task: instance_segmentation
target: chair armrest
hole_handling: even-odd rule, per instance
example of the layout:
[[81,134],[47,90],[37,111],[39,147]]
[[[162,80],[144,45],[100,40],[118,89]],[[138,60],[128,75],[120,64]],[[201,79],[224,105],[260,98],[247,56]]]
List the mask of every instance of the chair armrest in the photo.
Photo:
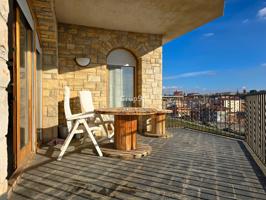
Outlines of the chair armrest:
[[88,114],[92,115],[93,114],[94,116],[95,112],[93,111],[89,111],[91,112],[85,112],[80,114]]
[[103,122],[106,123],[114,123],[114,119],[110,119],[109,117],[104,117],[100,114],[95,114],[95,118],[100,118],[98,119],[102,118]]
[[92,116],[91,118],[91,113],[80,113],[78,114],[74,114],[66,119],[66,120],[70,121],[73,120],[82,119],[86,119],[93,118]]

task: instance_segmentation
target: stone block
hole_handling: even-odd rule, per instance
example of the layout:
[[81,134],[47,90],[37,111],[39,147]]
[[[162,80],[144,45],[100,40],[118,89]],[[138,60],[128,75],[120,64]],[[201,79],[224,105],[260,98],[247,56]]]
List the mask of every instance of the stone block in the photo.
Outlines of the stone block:
[[58,110],[57,106],[49,106],[47,112],[47,116],[50,117],[57,117],[58,115]]
[[[89,81],[94,82],[100,82],[101,81],[101,77],[99,76],[94,76],[88,75],[88,81],[91,82]],[[94,84],[94,83],[93,82],[93,84]]]
[[[0,16],[2,16],[3,20],[4,18],[6,22],[8,18],[9,8],[9,0],[1,0],[0,3]],[[0,26],[1,29],[3,27],[1,26]]]
[[75,45],[73,44],[68,44],[66,45],[68,50],[74,49],[75,47]]
[[7,135],[8,123],[8,106],[7,93],[5,89],[1,88],[0,89],[0,103],[1,101],[0,106],[1,119],[0,134],[0,140],[5,137],[6,133]]
[[7,60],[8,54],[8,30],[6,22],[4,19],[0,17],[0,36],[1,34],[0,41],[0,58],[5,59],[3,60]]
[[49,129],[55,127],[59,126],[58,125],[58,119],[57,115],[56,117],[48,117],[48,116],[44,118],[43,121],[43,128]]
[[0,88],[6,88],[10,80],[10,73],[7,66],[6,61],[0,58]]
[[6,138],[4,137],[0,139],[0,164],[1,162],[0,167],[0,183],[3,183],[7,176],[7,149]]
[[57,99],[57,95],[56,97],[52,97],[48,96],[50,97],[43,97],[43,102],[45,103],[42,103],[46,106],[53,106],[58,104]]

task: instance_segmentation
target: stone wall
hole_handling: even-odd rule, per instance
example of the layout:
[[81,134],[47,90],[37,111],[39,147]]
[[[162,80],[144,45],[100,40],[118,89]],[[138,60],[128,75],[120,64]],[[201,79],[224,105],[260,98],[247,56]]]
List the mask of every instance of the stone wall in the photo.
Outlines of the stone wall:
[[139,85],[141,93],[143,100],[141,106],[143,107],[147,107],[162,108],[162,47],[159,47],[154,50],[141,57],[141,82]]
[[[134,54],[138,62],[137,71],[137,94],[142,96],[143,100],[139,105],[143,107],[152,107],[161,108],[162,104],[162,36],[160,35],[136,33],[109,30],[59,23],[58,26],[58,41],[59,63],[59,124],[64,123],[63,96],[63,89],[65,85],[69,86],[71,89],[71,104],[73,113],[80,111],[78,96],[78,91],[87,89],[91,91],[93,95],[94,104],[95,108],[108,106],[108,83],[107,56],[110,51],[117,48],[125,48]],[[87,57],[91,58],[91,64],[85,68],[80,67],[74,62],[75,57]]]
[[8,101],[6,88],[10,80],[10,76],[8,68],[6,63],[8,59],[8,27],[7,25],[9,9],[9,4],[8,0],[1,0],[0,3],[0,102],[1,102],[0,106],[1,120],[0,118],[1,123],[0,128],[0,198],[3,197],[4,193],[6,193],[7,189],[7,179],[6,181],[7,173],[7,141],[6,137],[8,128]]
[[42,80],[43,88],[42,95],[43,93],[42,101],[43,105],[42,106],[43,113],[42,117],[43,123],[43,141],[44,143],[48,141],[52,138],[57,137],[58,127],[58,71],[58,55],[57,32],[57,23],[55,13],[54,4],[54,0],[32,0],[32,7],[35,13],[37,20],[37,30],[40,37],[43,56],[42,63]]

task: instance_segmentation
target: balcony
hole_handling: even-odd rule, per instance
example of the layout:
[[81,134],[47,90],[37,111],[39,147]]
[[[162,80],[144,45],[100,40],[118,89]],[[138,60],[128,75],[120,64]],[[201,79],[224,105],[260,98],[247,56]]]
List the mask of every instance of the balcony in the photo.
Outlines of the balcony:
[[265,199],[266,191],[266,179],[247,149],[245,143],[241,140],[232,139],[192,130],[175,128],[170,130],[173,135],[171,139],[150,138],[138,135],[139,139],[151,145],[153,150],[151,155],[140,159],[128,160],[122,160],[105,157],[97,157],[88,146],[68,153],[61,162],[55,160],[58,151],[49,149],[39,152],[33,165],[29,167],[21,177],[10,197],[17,200],[24,199],[141,199],[194,199],[198,198],[205,199]]
[[[11,199],[153,199],[265,199],[266,191],[266,181],[264,169],[251,153],[250,146],[265,165],[265,107],[265,97],[258,98],[264,104],[260,106],[253,106],[255,99],[248,101],[249,108],[241,96],[231,95],[202,97],[197,95],[186,98],[182,97],[166,102],[165,108],[174,110],[169,117],[166,125],[172,138],[155,138],[142,136],[148,131],[145,117],[155,119],[156,123],[161,120],[154,117],[162,105],[162,45],[222,15],[224,6],[224,0],[173,1],[169,0],[155,0],[119,2],[115,0],[102,1],[98,4],[97,0],[71,0],[67,1],[59,0],[34,0],[30,6],[35,15],[32,19],[21,10],[26,7],[17,8],[16,13],[24,24],[16,23],[17,28],[24,28],[40,39],[36,41],[27,41],[28,46],[40,47],[30,51],[18,42],[15,47],[25,54],[33,54],[25,59],[18,59],[21,63],[13,68],[24,66],[28,75],[22,70],[13,77],[23,83],[30,77],[37,80],[37,85],[32,81],[26,84],[16,85],[17,96],[24,91],[28,91],[16,105],[22,110],[15,110],[14,125],[16,133],[9,132],[8,136],[16,146],[8,145],[10,151],[6,162],[11,161],[12,174],[21,173],[9,192]],[[112,107],[134,106],[145,109],[159,109],[142,118],[136,118],[136,112],[128,127],[120,122],[128,119],[120,119],[115,128],[123,137],[134,133],[133,142],[127,142],[132,146],[137,146],[135,134],[139,131],[138,140],[153,147],[150,156],[129,160],[96,156],[91,140],[80,146],[79,139],[73,140],[61,162],[56,160],[60,150],[57,140],[62,142],[61,129],[70,134],[72,130],[67,130],[64,92],[65,86],[69,86],[71,92],[69,96],[70,106],[74,114],[82,113],[78,92],[85,90],[91,92],[96,110]],[[34,60],[36,55],[38,61],[32,73],[30,63]],[[24,166],[31,154],[36,157],[28,166]],[[86,66],[76,61],[81,59],[89,60]],[[24,41],[23,35],[16,31],[16,38]],[[28,101],[36,95],[36,101]],[[32,22],[32,28],[28,27],[28,22]],[[6,171],[7,165],[0,170]],[[16,51],[17,59],[21,55]],[[257,113],[261,114],[264,118],[258,117]],[[121,127],[126,127],[127,131],[123,131]],[[251,126],[245,125],[248,120]],[[147,151],[140,155],[148,155]],[[250,147],[246,146],[246,140]]]

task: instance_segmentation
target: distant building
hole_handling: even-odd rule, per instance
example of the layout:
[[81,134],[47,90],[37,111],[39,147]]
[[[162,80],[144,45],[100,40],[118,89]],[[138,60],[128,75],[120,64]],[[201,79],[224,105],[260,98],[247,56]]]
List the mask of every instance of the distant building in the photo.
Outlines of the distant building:
[[226,111],[216,111],[215,114],[216,122],[221,123],[225,123],[226,121]]
[[208,124],[222,123],[226,123],[230,126],[232,124],[236,124],[241,122],[243,117],[243,113],[245,108],[244,98],[242,98],[243,95],[235,93],[230,92],[222,93],[218,93],[211,95],[204,95],[197,93],[190,93],[186,95],[181,91],[176,91],[170,96],[164,96],[163,99],[164,104],[164,108],[173,110],[173,113],[176,117],[190,120]]
[[184,95],[183,91],[180,91],[176,90],[175,92],[174,90],[173,96],[183,97]]
[[223,105],[224,107],[228,108],[231,113],[234,113],[238,112],[243,111],[244,107],[243,109],[244,104],[244,100],[237,96],[224,96],[226,97],[222,97]]
[[201,96],[201,94],[199,93],[188,93],[186,96],[190,97]]

